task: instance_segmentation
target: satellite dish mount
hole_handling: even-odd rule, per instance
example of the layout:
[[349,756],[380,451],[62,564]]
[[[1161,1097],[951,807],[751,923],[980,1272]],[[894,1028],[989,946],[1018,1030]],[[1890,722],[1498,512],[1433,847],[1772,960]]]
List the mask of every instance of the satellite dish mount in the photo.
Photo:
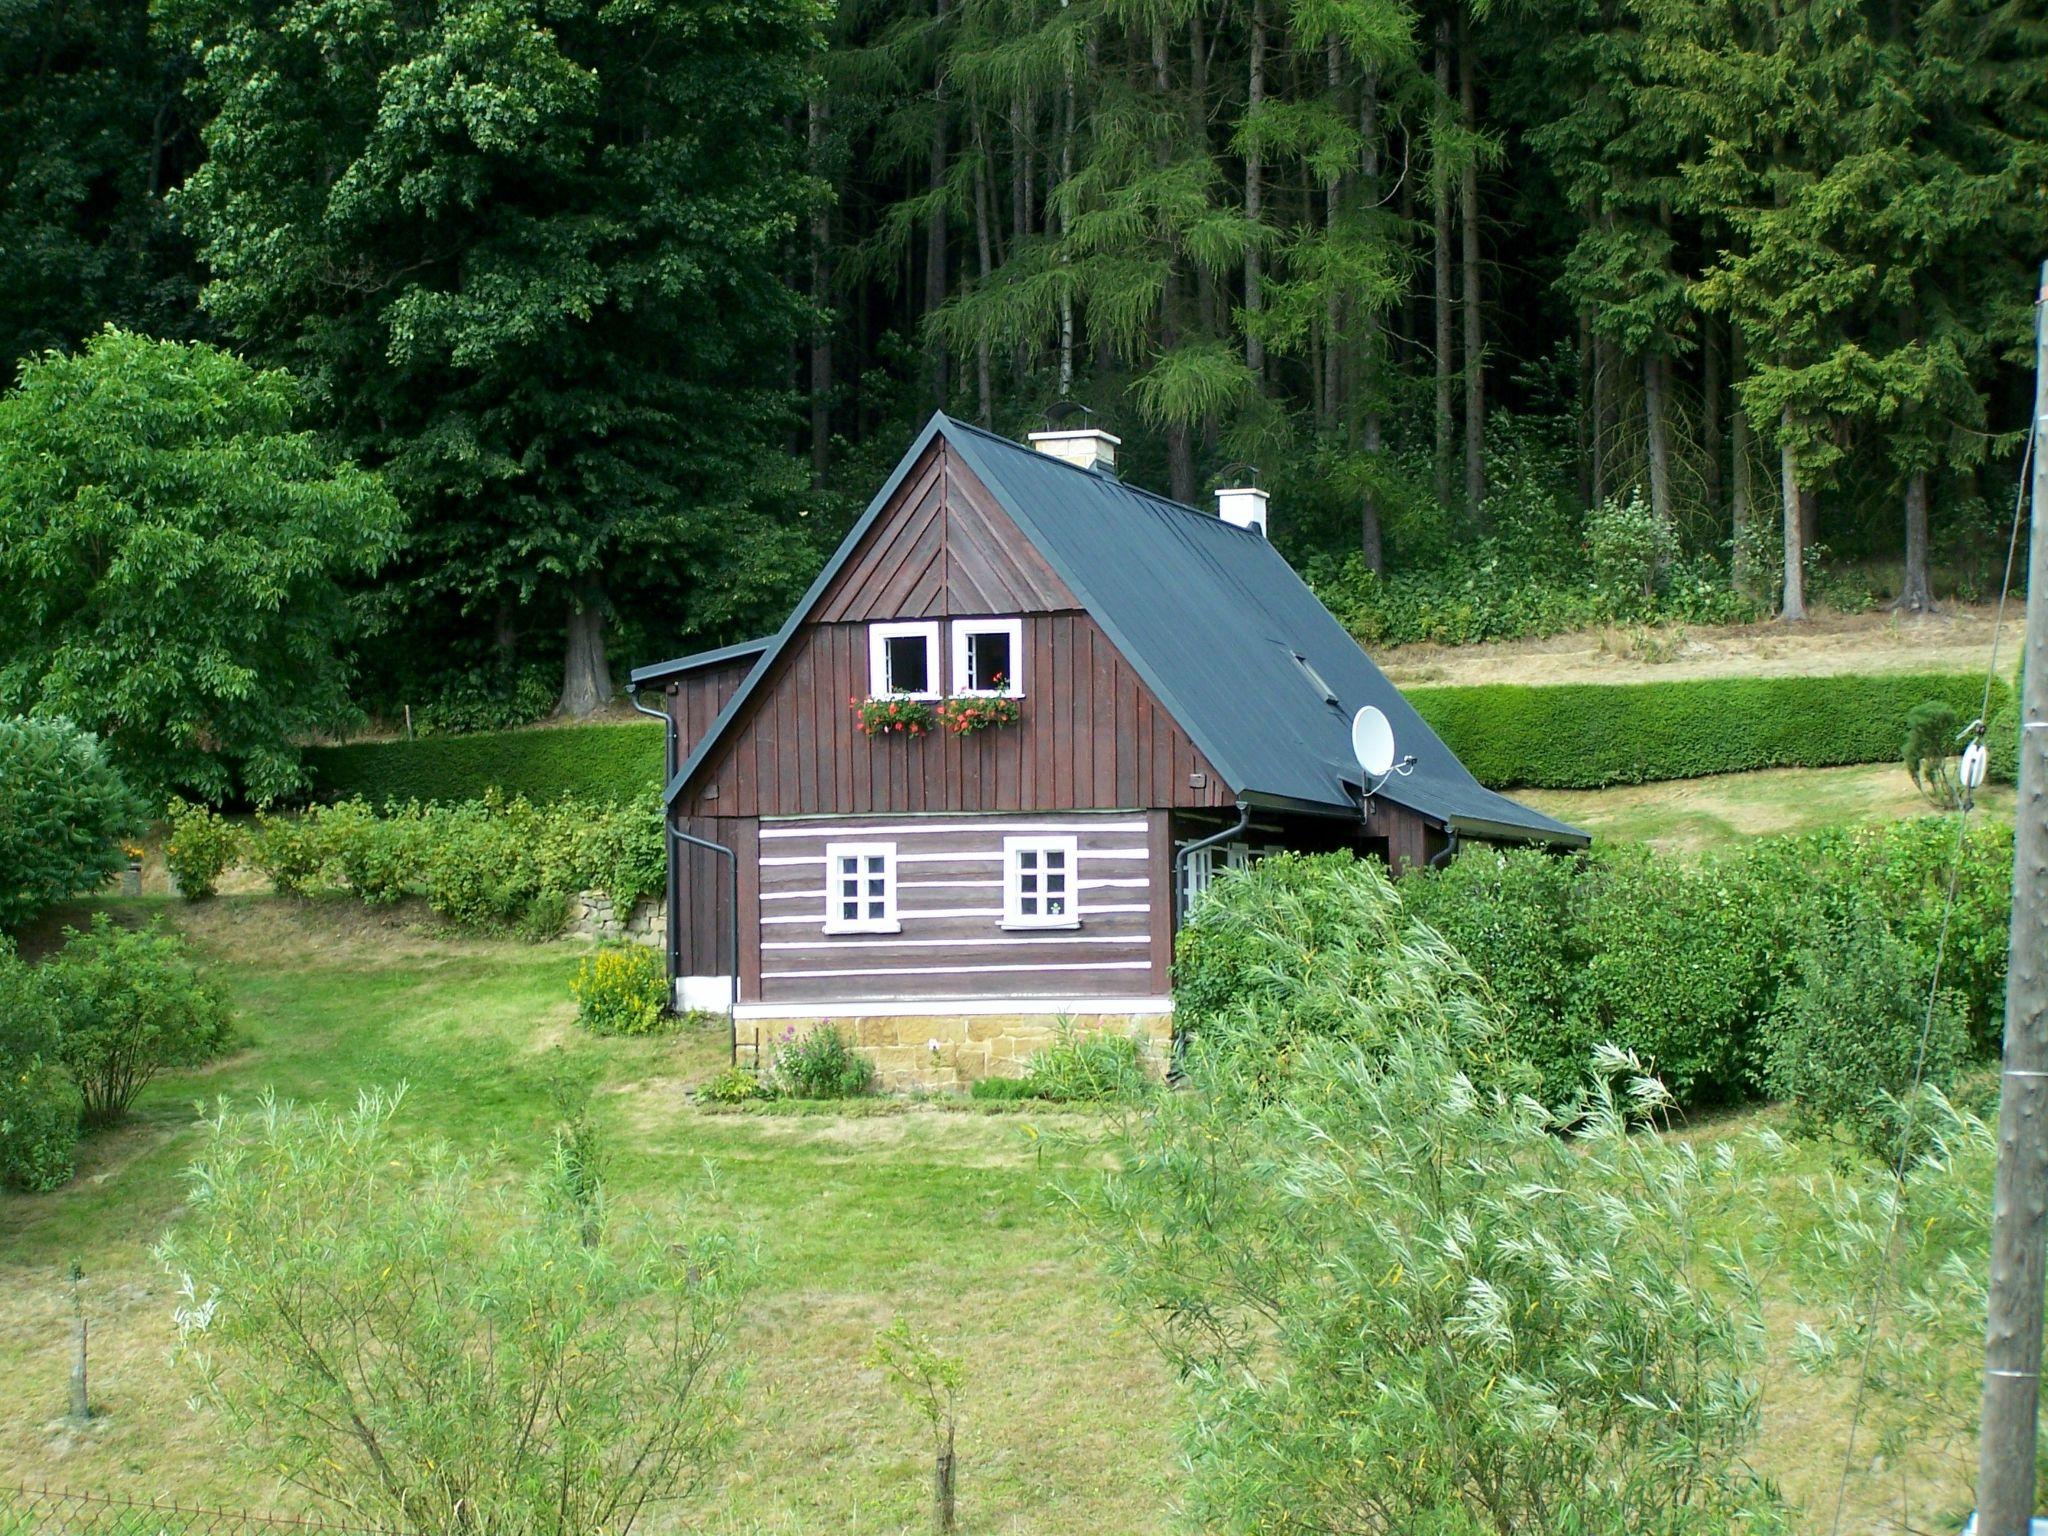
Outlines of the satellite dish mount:
[[1356,711],[1351,728],[1351,741],[1354,754],[1365,776],[1362,794],[1367,802],[1378,793],[1390,778],[1411,774],[1415,761],[1412,753],[1396,760],[1396,746],[1391,724],[1384,712],[1375,706],[1367,705]]

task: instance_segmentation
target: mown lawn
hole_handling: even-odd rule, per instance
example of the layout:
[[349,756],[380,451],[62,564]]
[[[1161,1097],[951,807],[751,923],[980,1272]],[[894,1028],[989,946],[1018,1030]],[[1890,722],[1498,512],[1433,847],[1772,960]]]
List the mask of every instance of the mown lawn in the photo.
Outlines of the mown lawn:
[[[150,1261],[149,1245],[179,1211],[178,1171],[196,1146],[195,1099],[261,1090],[344,1103],[364,1084],[408,1084],[403,1126],[480,1152],[499,1142],[514,1165],[531,1162],[550,1122],[545,1085],[556,1050],[598,1075],[600,1110],[615,1146],[614,1192],[633,1203],[691,1197],[704,1215],[735,1225],[758,1240],[761,1277],[738,1344],[753,1364],[740,1440],[716,1485],[661,1513],[652,1530],[843,1533],[923,1530],[928,1471],[921,1428],[862,1361],[877,1328],[905,1315],[967,1362],[961,1442],[963,1529],[970,1532],[1149,1532],[1172,1528],[1175,1389],[1141,1340],[1114,1314],[1046,1185],[1078,1162],[1058,1133],[1089,1128],[1084,1114],[987,1114],[889,1102],[854,1114],[720,1114],[697,1111],[683,1090],[724,1063],[723,1029],[655,1041],[595,1041],[573,1029],[565,985],[581,948],[446,937],[397,914],[370,914],[339,899],[309,903],[227,896],[205,906],[115,902],[131,914],[161,911],[191,935],[236,997],[245,1046],[210,1069],[154,1084],[130,1126],[86,1142],[78,1179],[53,1196],[0,1195],[0,1480],[230,1507],[297,1508],[296,1499],[228,1446],[170,1365],[172,1286]],[[1841,1470],[1853,1383],[1807,1380],[1781,1361],[1800,1308],[1787,1281],[1769,1294],[1774,1351],[1755,1465],[1809,1512],[1800,1528],[1826,1531]],[[1847,1516],[1861,1530],[1897,1529],[1902,1494],[1915,1529],[1949,1529],[1965,1498],[1968,1458],[1954,1449],[1897,1467],[1856,1459]],[[82,1432],[62,1424],[70,1346],[65,1270],[75,1256],[86,1269],[98,1421]],[[1714,1137],[1753,1127],[1766,1111],[1695,1128]]]

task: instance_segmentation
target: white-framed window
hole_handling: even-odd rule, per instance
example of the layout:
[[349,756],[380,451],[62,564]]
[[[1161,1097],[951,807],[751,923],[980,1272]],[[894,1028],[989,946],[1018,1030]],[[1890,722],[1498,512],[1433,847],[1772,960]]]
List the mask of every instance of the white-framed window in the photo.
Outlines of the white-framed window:
[[935,620],[872,624],[869,629],[870,671],[870,696],[877,697],[896,695],[920,699],[940,698],[940,626]]
[[1015,618],[957,620],[952,624],[952,691],[958,695],[1022,697],[1024,693],[1022,620]]
[[826,844],[827,873],[825,931],[829,933],[900,932],[896,903],[896,849],[893,843],[839,842]]
[[1076,877],[1077,839],[1072,836],[1017,836],[1004,838],[1004,928],[1069,928],[1079,926]]
[[1252,852],[1244,842],[1233,842],[1228,844],[1195,850],[1187,859],[1186,882],[1186,901],[1189,908],[1208,891],[1216,873],[1226,868],[1241,869],[1248,867],[1252,859]]

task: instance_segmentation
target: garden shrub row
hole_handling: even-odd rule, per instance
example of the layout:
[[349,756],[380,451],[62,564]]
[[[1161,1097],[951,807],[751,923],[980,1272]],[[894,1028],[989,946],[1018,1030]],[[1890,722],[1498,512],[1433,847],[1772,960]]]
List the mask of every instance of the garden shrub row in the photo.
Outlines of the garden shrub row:
[[[1785,767],[1821,767],[1899,760],[1906,733],[1906,715],[1927,699],[1949,702],[1965,721],[1975,718],[1982,701],[1982,677],[1937,673],[1704,679],[1628,684],[1492,685],[1409,689],[1409,701],[1482,783],[1499,788],[1583,789]],[[2011,697],[2002,682],[1993,689],[1994,711]]]
[[62,950],[33,966],[0,944],[0,1182],[34,1191],[54,1188],[71,1178],[80,1130],[115,1123],[125,1117],[139,1091],[163,1069],[201,1064],[226,1049],[232,1022],[223,992],[197,970],[181,940],[157,927],[131,932],[101,913],[85,931],[66,928]]
[[417,896],[439,915],[458,925],[487,930],[515,927],[538,936],[560,931],[572,896],[584,890],[602,890],[622,914],[661,889],[665,878],[662,821],[649,790],[630,803],[560,799],[544,804],[488,789],[480,798],[451,804],[409,802],[380,812],[363,798],[312,807],[298,815],[259,815],[247,830],[202,807],[174,804],[165,862],[184,895],[202,900],[229,864],[246,861],[261,870],[281,894],[305,895],[322,888],[341,887],[373,906]]
[[1473,968],[1477,1007],[1496,1022],[1499,1052],[1553,1108],[1570,1103],[1586,1084],[1595,1047],[1609,1043],[1640,1054],[1688,1109],[1769,1096],[1787,1098],[1815,1120],[1868,1126],[1883,1092],[1905,1088],[1926,1027],[1930,1080],[1938,1083],[1994,1051],[2002,1019],[2012,850],[2009,827],[1977,823],[1964,845],[1938,992],[1930,987],[1956,837],[1952,818],[1929,818],[1765,840],[1697,859],[1623,846],[1575,856],[1478,848],[1399,884],[1399,920],[1388,919],[1384,876],[1375,865],[1340,856],[1281,856],[1219,882],[1181,936],[1176,973],[1177,1016],[1184,1029],[1249,1008],[1273,1009],[1276,1055],[1285,1057],[1287,1031],[1319,1036],[1357,1032],[1360,1018],[1395,1020],[1414,1000],[1386,995],[1390,952],[1445,942]]
[[142,832],[145,808],[109,761],[103,742],[66,720],[0,717],[0,933],[20,930],[63,899],[95,890],[125,866],[129,857],[121,841]]
[[325,798],[359,798],[375,806],[475,800],[489,791],[541,801],[568,795],[587,800],[622,802],[636,800],[661,783],[665,732],[652,721],[429,737],[417,740],[349,744],[311,749],[304,755],[318,794]]
[[[1953,703],[1964,720],[1975,718],[1982,696],[1982,678],[1938,673],[1717,679],[1620,684],[1488,685],[1410,689],[1408,699],[1482,782],[1494,787],[1588,788],[1779,767],[1817,767],[1898,760],[1911,707],[1931,698]],[[617,802],[636,800],[661,782],[663,732],[651,724],[554,728],[313,749],[307,757],[323,798],[359,798],[373,805],[478,799],[490,790],[544,801],[564,795]],[[1994,709],[2010,706],[2012,692],[2001,683],[1994,690]],[[2011,769],[1994,747],[1994,772]]]

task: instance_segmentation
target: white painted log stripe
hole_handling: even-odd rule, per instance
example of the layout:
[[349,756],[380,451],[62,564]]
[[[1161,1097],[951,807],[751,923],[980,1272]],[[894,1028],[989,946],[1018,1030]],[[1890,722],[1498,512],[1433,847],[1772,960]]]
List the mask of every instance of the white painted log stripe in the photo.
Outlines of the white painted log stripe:
[[[1146,960],[1029,964],[984,965],[967,967],[887,967],[844,969],[817,969],[762,971],[763,980],[789,979],[796,980],[849,977],[902,976],[972,976],[1000,972],[1022,972],[1150,970],[1150,961]],[[822,1002],[819,1007],[830,1007]]]
[[835,821],[829,824],[798,826],[763,826],[758,834],[762,840],[796,838],[830,839],[853,836],[870,837],[945,834],[1049,834],[1095,832],[1144,832],[1148,826],[1144,820],[1108,821],[1081,819],[1068,821],[1005,822],[992,820],[969,823],[921,823],[866,825]]
[[822,900],[827,893],[823,887],[804,890],[785,892],[762,892],[759,897],[763,901],[781,901],[805,899]]
[[[1001,851],[977,851],[973,852],[898,853],[894,859],[898,865],[917,863],[1001,863],[1004,856]],[[1090,849],[1082,848],[1075,853],[1078,860],[1143,860],[1150,856],[1146,848]],[[783,866],[823,866],[827,861],[826,855],[781,855],[760,857],[759,864],[764,867]]]
[[860,939],[830,938],[807,941],[764,942],[760,947],[765,951],[810,950],[832,950],[864,948],[916,949],[1009,947],[1027,945],[1111,945],[1128,946],[1149,944],[1150,936],[1103,936],[1065,934],[1056,936],[1013,936],[918,940],[906,940],[893,937]]
[[[904,922],[927,919],[972,918],[1001,918],[1004,914],[1002,908],[970,909],[933,909],[898,907],[897,920]],[[1150,903],[1083,905],[1076,911],[1079,918],[1117,914],[1150,914]],[[796,924],[820,925],[826,920],[823,911],[803,915],[764,917],[760,919],[761,925]]]

